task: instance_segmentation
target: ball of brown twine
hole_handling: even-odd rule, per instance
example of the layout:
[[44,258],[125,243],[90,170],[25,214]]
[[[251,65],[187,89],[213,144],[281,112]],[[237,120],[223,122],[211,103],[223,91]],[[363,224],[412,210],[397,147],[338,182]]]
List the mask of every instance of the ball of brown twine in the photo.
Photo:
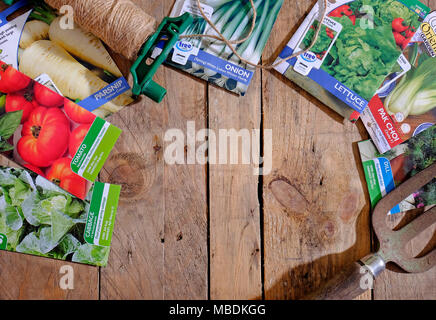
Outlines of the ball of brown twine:
[[154,18],[150,16],[135,4],[128,0],[45,0],[46,3],[59,10],[62,6],[67,5],[71,6],[74,10],[74,19],[76,23],[84,29],[92,33],[106,43],[111,49],[129,59],[134,60],[142,46],[149,36],[155,32],[156,22]]

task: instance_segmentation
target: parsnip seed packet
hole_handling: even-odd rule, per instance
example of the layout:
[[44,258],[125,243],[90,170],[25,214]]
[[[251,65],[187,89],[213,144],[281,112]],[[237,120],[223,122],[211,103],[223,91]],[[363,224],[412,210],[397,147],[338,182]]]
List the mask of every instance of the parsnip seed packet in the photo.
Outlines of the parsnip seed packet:
[[83,30],[77,25],[69,25],[73,20],[63,19],[42,0],[20,0],[9,6],[0,1],[0,60],[4,61],[33,79],[42,79],[41,83],[52,82],[63,95],[101,118],[107,117],[133,102],[129,85],[111,56],[101,41],[92,34]]

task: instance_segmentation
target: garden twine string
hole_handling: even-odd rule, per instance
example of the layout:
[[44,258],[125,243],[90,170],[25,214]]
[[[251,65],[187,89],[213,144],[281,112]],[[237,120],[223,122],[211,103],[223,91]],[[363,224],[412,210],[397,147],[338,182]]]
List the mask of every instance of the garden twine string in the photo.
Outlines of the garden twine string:
[[[145,12],[140,8],[129,0],[44,0],[51,6],[59,10],[65,5],[71,6],[74,11],[74,19],[76,23],[102,40],[113,50],[118,53],[131,60],[135,60],[141,48],[145,42],[156,30],[156,20]],[[237,51],[234,45],[242,43],[248,40],[254,31],[257,17],[257,11],[253,0],[249,0],[252,12],[252,20],[250,29],[246,36],[237,40],[229,40],[220,32],[216,26],[207,16],[202,8],[200,0],[196,0],[201,15],[209,25],[217,34],[204,34],[182,35],[181,38],[212,38],[216,40],[224,42],[230,49],[243,63],[258,68],[267,69],[271,69],[279,65],[283,62],[310,51],[315,44],[322,29],[322,24],[320,23],[317,28],[314,37],[310,46],[303,50],[283,58],[278,58],[275,63],[268,65],[263,65],[255,64],[243,58]],[[320,21],[323,21],[327,13],[327,0],[318,0],[321,8]]]
[[[257,11],[252,0],[250,2],[252,9],[253,13],[252,22],[252,26],[247,36],[240,40],[235,41],[231,41],[226,38],[217,28],[213,22],[208,18],[201,6],[200,0],[196,0],[200,12],[202,16],[206,21],[219,36],[203,34],[191,35],[184,35],[179,38],[206,37],[217,39],[224,42],[231,50],[240,60],[240,61],[256,68],[267,69],[272,69],[276,67],[282,63],[288,60],[299,56],[311,50],[316,43],[319,37],[323,24],[321,23],[318,24],[314,37],[309,47],[299,52],[294,53],[286,57],[282,58],[278,58],[275,63],[267,65],[261,65],[253,63],[245,59],[238,53],[236,49],[232,44],[244,42],[250,37],[254,30],[257,15]],[[327,15],[327,0],[318,0],[319,6],[323,8],[320,11],[320,21],[322,22]]]
[[113,50],[118,53],[131,60],[135,60],[140,50],[144,43],[156,30],[156,20],[145,12],[139,7],[129,0],[45,0],[45,2],[59,11],[63,5],[70,5],[74,10],[74,19],[77,24],[87,31],[89,31],[102,40]]

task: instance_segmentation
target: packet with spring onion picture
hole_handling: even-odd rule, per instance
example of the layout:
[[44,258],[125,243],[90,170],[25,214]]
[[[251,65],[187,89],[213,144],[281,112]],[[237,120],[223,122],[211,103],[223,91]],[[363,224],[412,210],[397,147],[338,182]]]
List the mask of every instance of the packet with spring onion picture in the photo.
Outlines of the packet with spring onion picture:
[[106,266],[108,259],[120,191],[119,186],[96,182],[85,199],[80,199],[71,195],[41,176],[27,170],[9,167],[7,163],[0,161],[0,250],[4,250],[14,252],[97,266]]
[[[245,95],[256,69],[240,60],[223,41],[207,38],[183,38],[175,46],[173,51],[167,59],[167,64],[240,95]],[[216,26],[219,31],[229,40],[238,40],[247,36],[252,25],[253,11],[249,0],[200,0],[205,14]],[[238,53],[242,58],[254,64],[258,64],[284,0],[255,0],[254,3],[257,13],[255,29],[249,38],[244,42],[235,46]],[[187,12],[194,16],[194,22],[183,35],[201,34],[218,35],[202,16],[195,0],[176,0],[171,16],[175,17]],[[157,46],[152,57],[157,57],[163,46],[163,42]]]
[[63,95],[101,118],[105,118],[122,109],[133,102],[131,90],[129,85],[103,43],[91,33],[85,31],[76,24],[72,24],[73,20],[69,17],[62,17],[42,0],[19,0],[8,6],[0,0],[0,60],[4,61],[33,79],[44,77],[50,80]]
[[[430,166],[436,161],[436,126],[432,126],[406,142],[393,148],[393,149],[381,155],[374,144],[371,140],[364,141],[359,143],[359,148],[369,192],[371,203],[373,207],[385,196],[406,180]],[[426,207],[436,205],[436,177],[433,181],[411,195],[391,210],[390,214],[393,214]]]
[[[341,0],[332,2],[328,1],[327,16],[322,22],[321,33],[313,48],[308,52],[285,62],[276,67],[279,72],[313,95],[332,109],[351,121],[356,121],[387,77],[393,72],[402,56],[403,51],[430,10],[417,0],[405,0],[401,1],[393,0]],[[296,52],[305,50],[311,44],[319,23],[321,13],[317,2],[279,57],[285,58]]]
[[427,17],[412,40],[404,54],[408,59],[410,66],[406,72],[393,73],[390,78],[386,79],[384,84],[377,95],[371,100],[367,109],[363,112],[361,117],[364,124],[379,152],[383,153],[404,142],[436,124],[436,12],[432,12]]
[[84,199],[107,159],[121,133],[121,130],[58,94],[55,87],[48,88],[33,80],[4,62],[0,61],[0,153],[19,164],[59,185],[63,189],[79,198]]

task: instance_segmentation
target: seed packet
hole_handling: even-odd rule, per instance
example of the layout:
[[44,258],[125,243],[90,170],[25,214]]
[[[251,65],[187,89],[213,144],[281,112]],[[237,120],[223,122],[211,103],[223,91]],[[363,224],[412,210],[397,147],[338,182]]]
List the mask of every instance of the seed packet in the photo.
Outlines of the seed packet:
[[[276,68],[279,72],[295,82],[328,106],[352,121],[356,121],[383,82],[394,70],[405,48],[429,11],[427,7],[416,0],[401,1],[391,0],[343,0],[339,1],[328,1],[327,11],[328,15],[322,22],[322,27],[320,35],[313,48],[306,53],[282,63]],[[319,23],[321,13],[318,2],[306,18],[291,40],[280,55],[280,58],[286,58],[295,52],[299,52],[309,47],[312,42]]]
[[436,12],[432,12],[427,17],[405,52],[411,67],[405,72],[394,73],[387,79],[377,95],[370,101],[369,105],[362,114],[362,120],[380,153],[386,152],[414,136],[431,127],[436,123],[436,16]]
[[0,250],[15,252],[98,266],[106,266],[108,259],[120,191],[119,186],[96,182],[84,200],[74,197],[46,179],[27,170],[0,166]]
[[84,199],[104,164],[121,133],[121,130],[65,98],[49,88],[33,80],[0,60],[0,153],[25,167],[57,184],[63,189],[71,193],[80,199]]
[[[374,207],[385,195],[389,193],[406,180],[430,166],[436,161],[436,126],[432,126],[406,142],[395,147],[384,154],[380,154],[372,141],[370,140],[359,143],[359,148],[364,169],[372,206]],[[436,178],[433,181],[411,195],[390,211],[390,214],[436,205]]]
[[[240,60],[223,41],[207,38],[185,38],[178,42],[167,60],[167,64],[210,82],[240,95],[245,95],[256,69]],[[202,8],[206,16],[215,24],[217,28],[227,39],[235,40],[244,39],[248,35],[252,23],[253,11],[249,0],[232,1],[226,0],[219,1],[213,0],[201,0]],[[257,12],[256,27],[250,37],[244,42],[235,46],[238,53],[242,58],[254,64],[258,64],[284,0],[255,0],[254,4]],[[176,0],[171,16],[176,17],[188,12],[194,16],[194,22],[183,35],[203,34],[218,35],[202,16],[195,0]],[[152,56],[156,57],[161,51],[164,41],[157,46]]]
[[102,42],[92,34],[83,30],[79,26],[72,24],[74,19],[58,16],[56,12],[41,0],[20,0],[9,6],[0,1],[0,59],[34,79],[42,76],[49,77],[64,96],[76,102],[81,106],[102,118],[107,117],[133,102],[129,85]]

